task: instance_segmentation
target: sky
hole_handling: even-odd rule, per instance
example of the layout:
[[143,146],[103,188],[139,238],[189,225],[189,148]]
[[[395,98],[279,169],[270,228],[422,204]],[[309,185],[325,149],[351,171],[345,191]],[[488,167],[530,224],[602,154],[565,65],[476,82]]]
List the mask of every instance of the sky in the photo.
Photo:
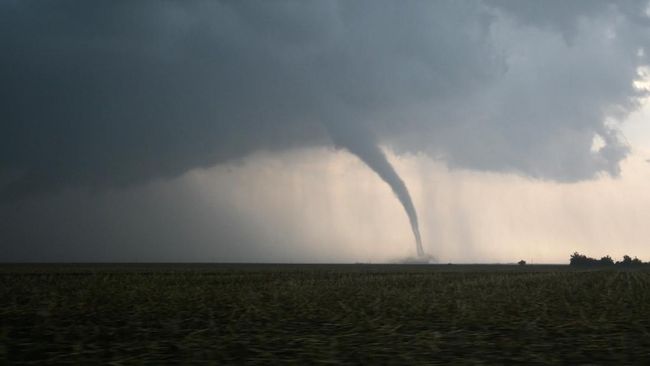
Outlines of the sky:
[[0,6],[0,189],[0,261],[331,262],[393,262],[420,255],[442,263],[495,262],[564,263],[575,250],[595,257],[628,254],[650,261],[650,193],[646,187],[650,173],[650,48],[650,7],[647,1],[381,1],[99,1],[1,1]]

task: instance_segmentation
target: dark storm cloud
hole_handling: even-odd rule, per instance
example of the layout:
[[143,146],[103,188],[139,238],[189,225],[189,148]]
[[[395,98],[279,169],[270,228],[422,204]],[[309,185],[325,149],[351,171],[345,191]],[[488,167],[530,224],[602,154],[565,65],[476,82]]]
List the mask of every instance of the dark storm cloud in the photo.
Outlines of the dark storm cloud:
[[564,1],[560,0],[534,1],[487,0],[488,3],[516,16],[522,25],[533,25],[562,32],[570,40],[579,30],[578,24],[581,18],[596,17],[608,12],[623,15],[629,21],[648,24],[649,20],[646,13],[648,2],[644,0],[613,1],[609,0],[582,0]]
[[[5,38],[2,42],[4,54],[2,69],[4,122],[2,128],[3,171],[18,177],[8,188],[7,195],[29,194],[70,185],[121,185],[152,178],[177,175],[193,167],[212,164],[241,156],[257,148],[288,147],[309,142],[314,133],[308,123],[297,122],[300,113],[289,106],[301,96],[293,92],[299,89],[283,79],[280,70],[270,62],[266,66],[258,49],[245,50],[244,38],[237,45],[220,40],[221,30],[211,30],[207,18],[195,25],[174,24],[177,9],[156,10],[155,5],[139,9],[128,4],[100,9],[78,2],[63,6],[58,3],[20,2],[2,12]],[[270,89],[283,82],[281,96]],[[275,123],[268,118],[283,118]]]
[[[73,187],[100,189],[177,176],[190,169],[232,161],[258,150],[274,150],[335,143],[328,131],[347,138],[345,147],[354,152],[355,134],[368,134],[399,152],[421,152],[447,160],[450,165],[482,170],[513,171],[536,177],[569,181],[590,178],[602,171],[615,175],[628,150],[606,119],[622,116],[635,108],[637,68],[647,61],[638,51],[648,41],[644,4],[598,2],[545,4],[541,12],[539,2],[321,2],[149,2],[17,1],[0,4],[0,181],[3,201]],[[597,134],[606,144],[593,152],[592,140]]]

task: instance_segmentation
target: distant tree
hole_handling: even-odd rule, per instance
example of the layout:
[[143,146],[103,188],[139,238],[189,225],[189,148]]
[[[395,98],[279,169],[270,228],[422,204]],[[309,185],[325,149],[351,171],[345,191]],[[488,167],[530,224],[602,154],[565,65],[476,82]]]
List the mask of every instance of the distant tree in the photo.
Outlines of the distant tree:
[[593,258],[591,258],[577,252],[573,252],[575,253],[571,255],[570,260],[570,266],[590,267],[599,265],[599,261]]
[[582,255],[577,252],[574,252],[570,257],[570,265],[573,266],[578,266],[584,263],[584,259],[586,259],[586,256]]
[[570,265],[573,266],[585,267],[604,266],[610,266],[614,265],[624,267],[640,266],[645,265],[650,265],[650,263],[645,263],[636,257],[632,258],[628,255],[624,255],[622,261],[615,262],[609,255],[603,257],[599,260],[592,258],[586,256],[575,251],[570,258]]
[[521,259],[518,263],[518,265],[522,266],[526,265],[526,261],[522,259],[522,261]]
[[624,266],[631,266],[632,264],[632,258],[628,255],[624,255],[623,258],[624,259],[620,262],[615,263]]
[[606,256],[601,258],[599,262],[600,265],[607,266],[613,265],[615,264],[613,259],[608,255]]

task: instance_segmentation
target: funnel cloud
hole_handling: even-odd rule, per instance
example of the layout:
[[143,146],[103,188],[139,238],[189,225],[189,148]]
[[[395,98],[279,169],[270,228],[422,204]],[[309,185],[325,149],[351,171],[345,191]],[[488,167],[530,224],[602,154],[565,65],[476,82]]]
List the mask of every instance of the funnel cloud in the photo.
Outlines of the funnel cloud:
[[363,130],[360,125],[350,125],[346,126],[339,123],[332,122],[328,124],[330,136],[336,145],[344,148],[358,157],[380,177],[385,182],[389,185],[391,189],[402,205],[407,215],[415,240],[417,256],[421,258],[425,256],[422,243],[418,221],[417,213],[405,183],[397,173],[376,141],[368,130]]

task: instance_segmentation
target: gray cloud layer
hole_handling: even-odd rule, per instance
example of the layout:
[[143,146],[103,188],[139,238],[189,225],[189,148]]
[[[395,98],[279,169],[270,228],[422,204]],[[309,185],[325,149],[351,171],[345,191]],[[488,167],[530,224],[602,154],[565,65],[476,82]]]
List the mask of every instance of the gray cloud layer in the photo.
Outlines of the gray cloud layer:
[[[628,149],[608,119],[618,119],[633,110],[641,93],[632,86],[639,66],[647,64],[648,22],[645,2],[492,1],[384,2],[302,2],[154,2],[12,1],[0,3],[0,180],[2,201],[74,187],[100,189],[177,176],[192,168],[228,162],[256,151],[332,144],[331,128],[354,142],[355,131],[365,131],[400,153],[423,153],[446,160],[450,166],[483,170],[512,171],[539,178],[569,181],[592,178],[601,172],[616,175]],[[592,149],[594,135],[605,143],[597,150]]]

